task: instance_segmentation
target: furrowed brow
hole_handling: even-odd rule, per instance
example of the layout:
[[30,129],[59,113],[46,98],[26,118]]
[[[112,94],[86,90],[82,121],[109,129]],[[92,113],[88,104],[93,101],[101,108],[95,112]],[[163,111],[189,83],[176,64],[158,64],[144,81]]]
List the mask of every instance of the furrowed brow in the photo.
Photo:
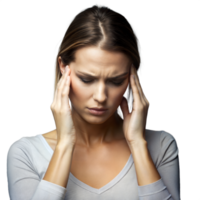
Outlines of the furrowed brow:
[[[111,80],[121,78],[128,74],[130,72],[126,72],[124,73],[114,77],[110,77],[106,79]],[[78,73],[86,76],[90,78],[98,78],[98,77],[85,73],[86,72],[77,71]]]

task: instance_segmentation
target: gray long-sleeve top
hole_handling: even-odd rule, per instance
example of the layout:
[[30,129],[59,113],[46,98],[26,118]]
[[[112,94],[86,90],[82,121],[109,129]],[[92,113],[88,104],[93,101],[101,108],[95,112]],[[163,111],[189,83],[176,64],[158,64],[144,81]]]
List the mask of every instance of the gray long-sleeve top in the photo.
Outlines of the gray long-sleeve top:
[[158,181],[142,186],[138,186],[137,177],[135,170],[134,161],[131,154],[126,164],[120,173],[106,185],[99,189],[94,188],[80,181],[70,172],[68,182],[66,188],[56,184],[43,180],[45,174],[52,156],[54,152],[45,139],[41,134],[29,137],[23,137],[12,144],[9,149],[7,156],[7,167],[8,189],[11,200],[96,200],[94,199],[103,200],[180,200],[180,186],[178,148],[175,138],[169,133],[165,131],[156,131],[145,129],[145,137],[150,154],[155,165],[161,177]]

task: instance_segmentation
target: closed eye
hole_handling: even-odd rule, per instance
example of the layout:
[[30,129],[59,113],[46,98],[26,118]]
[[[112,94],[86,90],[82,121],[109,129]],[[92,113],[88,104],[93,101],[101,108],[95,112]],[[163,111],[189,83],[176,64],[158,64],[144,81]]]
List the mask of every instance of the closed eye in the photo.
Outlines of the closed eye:
[[[111,81],[111,83],[117,86],[122,85],[122,83],[125,81],[123,80],[121,81]],[[82,82],[86,83],[87,84],[91,83],[93,80],[86,80],[82,78],[80,78]]]

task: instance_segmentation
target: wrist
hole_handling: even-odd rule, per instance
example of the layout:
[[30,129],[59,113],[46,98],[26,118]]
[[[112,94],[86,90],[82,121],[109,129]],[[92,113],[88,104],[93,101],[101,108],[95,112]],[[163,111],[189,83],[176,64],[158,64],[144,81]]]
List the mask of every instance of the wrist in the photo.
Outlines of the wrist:
[[142,139],[138,139],[131,142],[129,142],[129,147],[133,149],[139,149],[145,147],[147,145],[147,141],[145,139],[141,138]]
[[56,147],[57,149],[65,151],[67,150],[67,151],[71,150],[69,151],[73,151],[75,145],[74,142],[71,142],[67,140],[60,140],[62,141],[58,141]]

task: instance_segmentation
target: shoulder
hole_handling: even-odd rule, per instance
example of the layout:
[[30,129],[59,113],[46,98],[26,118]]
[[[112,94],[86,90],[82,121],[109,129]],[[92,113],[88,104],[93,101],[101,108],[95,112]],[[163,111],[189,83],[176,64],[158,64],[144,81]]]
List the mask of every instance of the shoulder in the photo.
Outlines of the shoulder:
[[162,130],[159,131],[147,129],[145,131],[145,140],[146,138],[147,142],[152,143],[154,143],[154,146],[157,142],[158,143],[162,146],[167,143],[174,141],[176,142],[175,137],[170,133],[166,131]]
[[172,159],[178,156],[178,152],[179,152],[176,140],[174,136],[170,133],[166,131],[162,130],[158,131],[146,129],[145,133],[145,137],[147,142],[148,149],[152,158],[154,162],[157,166],[165,159],[169,159],[168,158]]
[[10,145],[9,150],[10,152],[13,148],[14,149],[22,147],[25,147],[30,145],[30,141],[29,141],[28,137],[23,137],[19,139],[14,142]]
[[7,155],[7,165],[9,173],[11,172],[13,167],[18,167],[22,166],[22,162],[23,163],[26,165],[30,165],[27,163],[29,163],[30,151],[29,146],[30,148],[30,143],[28,139],[25,137],[23,137],[12,143],[8,150]]
[[30,136],[22,137],[16,141],[11,144],[8,150],[8,154],[7,152],[8,157],[10,157],[14,155],[16,156],[17,155],[26,155],[26,156],[32,152],[33,152],[33,146],[35,142],[38,142],[39,137],[38,139],[37,135],[35,136]]
[[28,171],[30,170],[35,172],[36,174],[39,168],[42,164],[45,159],[49,159],[50,155],[50,153],[48,156],[48,151],[45,151],[45,149],[42,145],[41,139],[36,134],[35,136],[27,137],[23,137],[12,143],[7,153],[7,163],[8,173],[12,173],[16,170],[20,168],[27,169]]

